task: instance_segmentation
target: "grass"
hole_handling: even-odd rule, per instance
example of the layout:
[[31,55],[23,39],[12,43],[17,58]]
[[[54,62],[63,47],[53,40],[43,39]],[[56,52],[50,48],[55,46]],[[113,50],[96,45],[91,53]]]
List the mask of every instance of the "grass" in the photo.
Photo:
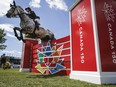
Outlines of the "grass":
[[0,68],[0,87],[116,87],[116,85],[98,85],[84,82],[70,79],[68,76],[64,76],[52,75],[40,75],[36,73],[35,73],[19,72],[19,69],[10,69],[4,70]]

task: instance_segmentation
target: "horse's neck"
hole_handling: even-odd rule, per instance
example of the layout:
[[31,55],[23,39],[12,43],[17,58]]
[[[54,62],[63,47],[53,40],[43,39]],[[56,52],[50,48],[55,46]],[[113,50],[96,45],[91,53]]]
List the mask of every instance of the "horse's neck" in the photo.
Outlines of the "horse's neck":
[[19,15],[21,22],[27,22],[31,19],[24,13]]
[[20,18],[20,27],[23,29],[27,27],[28,28],[29,26],[32,30],[33,29],[35,28],[35,24],[33,20],[28,17],[28,16],[24,13],[19,16]]

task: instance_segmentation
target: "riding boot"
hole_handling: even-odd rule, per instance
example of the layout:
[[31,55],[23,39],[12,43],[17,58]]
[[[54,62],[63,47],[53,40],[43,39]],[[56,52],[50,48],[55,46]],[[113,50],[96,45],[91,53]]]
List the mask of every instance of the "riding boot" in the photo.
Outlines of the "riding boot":
[[39,24],[36,20],[35,23],[36,28],[38,28],[39,30],[40,22]]

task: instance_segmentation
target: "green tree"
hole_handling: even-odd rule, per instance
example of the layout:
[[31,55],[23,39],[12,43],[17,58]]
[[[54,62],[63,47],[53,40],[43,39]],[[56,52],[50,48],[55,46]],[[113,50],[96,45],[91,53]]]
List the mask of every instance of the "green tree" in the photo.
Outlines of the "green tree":
[[0,50],[3,50],[8,46],[4,45],[4,44],[6,40],[5,35],[6,37],[6,33],[4,33],[4,29],[0,29]]

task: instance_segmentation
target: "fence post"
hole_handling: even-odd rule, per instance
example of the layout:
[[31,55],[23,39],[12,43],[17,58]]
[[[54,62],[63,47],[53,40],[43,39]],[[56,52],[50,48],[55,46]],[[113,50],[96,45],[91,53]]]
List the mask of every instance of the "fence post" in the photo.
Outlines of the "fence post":
[[30,61],[32,57],[32,45],[34,45],[38,44],[38,41],[36,40],[30,39],[26,39],[26,41],[24,44],[23,42],[22,51],[21,63],[20,72],[30,72],[30,68],[31,62]]

